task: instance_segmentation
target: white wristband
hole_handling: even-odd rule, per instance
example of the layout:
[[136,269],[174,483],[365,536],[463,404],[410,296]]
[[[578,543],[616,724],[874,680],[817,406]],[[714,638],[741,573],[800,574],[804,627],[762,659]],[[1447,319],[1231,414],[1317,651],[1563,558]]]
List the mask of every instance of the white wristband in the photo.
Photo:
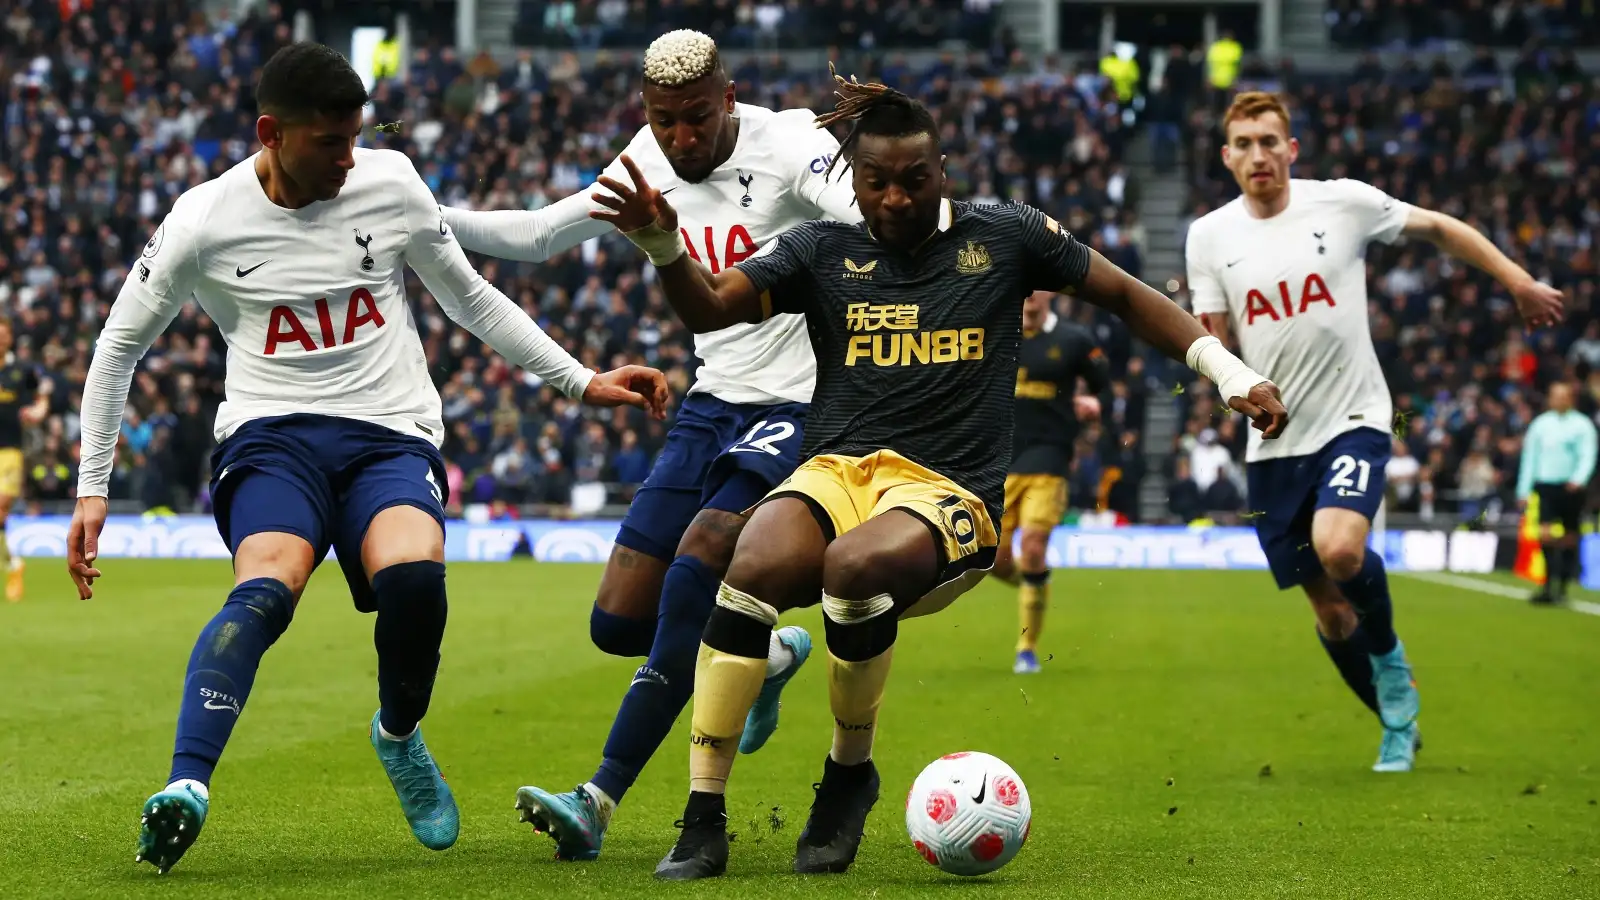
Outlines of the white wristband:
[[1255,372],[1236,356],[1227,350],[1215,336],[1208,335],[1198,339],[1191,345],[1186,354],[1186,362],[1194,370],[1214,383],[1225,404],[1235,397],[1247,397],[1250,389],[1268,380]]
[[623,236],[645,252],[654,266],[663,267],[676,261],[686,253],[687,249],[680,232],[676,230],[669,232],[652,223],[651,224],[629,232],[623,232]]

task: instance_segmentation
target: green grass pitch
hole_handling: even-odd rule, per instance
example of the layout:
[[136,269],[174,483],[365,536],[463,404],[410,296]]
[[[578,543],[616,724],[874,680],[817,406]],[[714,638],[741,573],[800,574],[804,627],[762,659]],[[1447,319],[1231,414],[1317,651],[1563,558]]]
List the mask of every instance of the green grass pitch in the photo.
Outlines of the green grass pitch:
[[[1274,591],[1265,573],[1059,571],[1041,653],[1054,655],[1038,677],[1009,674],[1016,610],[1012,590],[986,583],[945,613],[903,626],[876,751],[885,786],[854,871],[840,878],[798,879],[788,866],[831,735],[822,655],[789,687],[781,730],[759,755],[738,759],[729,803],[737,835],[728,877],[691,886],[655,886],[649,873],[671,844],[686,785],[687,715],[620,811],[599,862],[561,865],[513,812],[514,789],[527,782],[564,790],[588,778],[635,662],[604,657],[587,642],[587,619],[598,567],[567,565],[454,565],[444,662],[425,732],[462,805],[462,838],[451,851],[430,854],[412,840],[365,736],[376,701],[370,619],[353,612],[334,566],[316,576],[288,633],[269,654],[213,786],[212,812],[201,840],[166,878],[132,861],[140,802],[165,780],[183,670],[194,638],[231,583],[225,562],[108,560],[96,600],[77,602],[57,561],[35,561],[26,602],[0,608],[0,897],[719,897],[1378,898],[1600,897],[1600,619],[1396,576],[1397,621],[1420,677],[1426,747],[1412,775],[1371,774],[1379,731],[1321,654],[1303,599]],[[928,867],[904,838],[902,798],[920,767],[945,752],[979,748],[1011,762],[1024,778],[1035,806],[1032,839],[1013,864],[988,878],[967,882]],[[794,618],[815,628],[815,611]]]

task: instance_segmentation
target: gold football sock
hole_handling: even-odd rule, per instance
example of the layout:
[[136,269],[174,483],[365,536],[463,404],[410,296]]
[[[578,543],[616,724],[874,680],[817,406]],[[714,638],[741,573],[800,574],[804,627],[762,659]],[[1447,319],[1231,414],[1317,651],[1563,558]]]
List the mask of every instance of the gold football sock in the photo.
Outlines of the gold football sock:
[[696,665],[690,760],[690,789],[697,792],[724,793],[748,713],[765,681],[767,658],[747,658],[716,650],[702,643]]
[[1020,633],[1016,648],[1018,652],[1035,650],[1041,633],[1048,601],[1048,581],[1036,583],[1025,581],[1019,589],[1019,611]]
[[829,690],[831,710],[835,718],[835,731],[830,757],[841,765],[856,765],[871,759],[878,714],[888,675],[893,651],[891,647],[877,656],[861,662],[847,662],[829,654]]

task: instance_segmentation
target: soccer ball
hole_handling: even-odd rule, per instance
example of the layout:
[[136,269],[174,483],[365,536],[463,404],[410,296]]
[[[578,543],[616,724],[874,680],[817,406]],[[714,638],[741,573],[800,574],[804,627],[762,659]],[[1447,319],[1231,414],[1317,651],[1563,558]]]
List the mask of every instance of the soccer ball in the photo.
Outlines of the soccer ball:
[[982,875],[1000,869],[1019,852],[1031,828],[1031,806],[1026,787],[1013,768],[994,756],[979,752],[960,752],[947,755],[928,765],[917,777],[907,797],[906,826],[914,847],[928,862],[949,873],[966,876]]

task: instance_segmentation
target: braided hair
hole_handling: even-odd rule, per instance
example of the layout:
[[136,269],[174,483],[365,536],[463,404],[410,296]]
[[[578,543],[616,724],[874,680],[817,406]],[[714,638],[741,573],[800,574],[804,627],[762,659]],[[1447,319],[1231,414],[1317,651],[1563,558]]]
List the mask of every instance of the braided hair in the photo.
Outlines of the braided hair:
[[833,110],[816,116],[816,127],[825,128],[840,122],[851,122],[849,133],[841,143],[840,151],[824,172],[824,179],[829,178],[838,160],[851,158],[862,134],[896,137],[925,133],[937,137],[937,125],[928,109],[916,99],[880,83],[861,83],[853,76],[848,80],[838,74],[830,61],[829,68],[836,85],[835,96],[839,98]]

